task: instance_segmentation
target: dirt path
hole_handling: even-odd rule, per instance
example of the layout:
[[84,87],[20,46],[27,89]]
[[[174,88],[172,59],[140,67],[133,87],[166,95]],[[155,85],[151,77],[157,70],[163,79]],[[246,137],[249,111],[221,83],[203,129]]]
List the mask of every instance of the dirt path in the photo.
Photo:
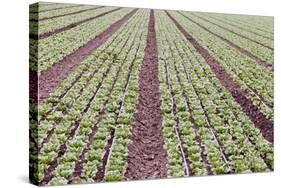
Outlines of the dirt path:
[[38,102],[38,77],[37,73],[30,70],[29,71],[29,96],[32,100],[33,103],[37,104]]
[[130,17],[136,13],[137,9],[134,9],[129,13],[119,20],[113,24],[106,30],[93,39],[83,46],[79,48],[74,52],[64,57],[62,61],[50,67],[47,71],[42,73],[39,77],[39,104],[49,97],[50,93],[52,93],[58,86],[76,67],[99,47],[103,44],[122,26]]
[[167,161],[167,154],[163,147],[164,143],[161,128],[162,130],[162,112],[160,108],[161,105],[159,88],[158,69],[158,65],[155,26],[154,11],[151,9],[147,40],[147,45],[145,49],[145,53],[144,60],[141,66],[139,77],[139,95],[137,107],[137,111],[135,115],[135,121],[133,127],[132,138],[132,143],[129,147],[128,167],[125,175],[127,180],[137,180],[155,178],[162,178],[167,177],[167,171],[166,167]]
[[212,57],[207,50],[200,45],[175,19],[166,11],[167,14],[177,27],[182,33],[185,37],[193,46],[199,54],[203,57],[210,67],[220,81],[223,86],[230,92],[235,100],[241,107],[243,111],[251,120],[255,125],[261,132],[263,134],[264,138],[273,143],[273,121],[267,119],[265,115],[253,104],[251,100],[246,97],[246,93],[235,83],[227,72],[220,65],[215,58]]
[[211,31],[207,28],[200,24],[196,22],[192,19],[188,17],[180,12],[178,13],[180,14],[193,23],[197,25],[209,33],[217,37],[225,42],[229,45],[237,50],[242,54],[248,57],[254,61],[255,63],[265,67],[272,71],[274,71],[274,68],[272,64],[269,64],[265,61],[256,56],[247,50],[235,44],[229,40]]

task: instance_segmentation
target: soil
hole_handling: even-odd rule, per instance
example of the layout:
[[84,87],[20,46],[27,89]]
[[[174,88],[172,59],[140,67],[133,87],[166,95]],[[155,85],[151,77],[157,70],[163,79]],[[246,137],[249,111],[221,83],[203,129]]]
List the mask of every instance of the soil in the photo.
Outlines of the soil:
[[235,100],[241,107],[243,111],[251,120],[255,125],[261,132],[265,139],[266,139],[270,142],[273,143],[273,121],[267,119],[265,115],[261,112],[259,110],[252,102],[251,100],[246,97],[246,93],[232,80],[230,76],[220,65],[208,52],[208,51],[199,44],[181,25],[166,11],[167,14],[190,43],[191,43],[198,53],[203,57],[222,84],[232,95]]
[[241,53],[245,55],[251,59],[255,61],[254,62],[267,68],[273,71],[274,69],[273,65],[269,64],[263,60],[253,54],[245,49],[235,44],[229,40],[211,31],[202,25],[196,22],[190,18],[183,14],[179,12],[180,14],[189,20],[203,29],[208,32],[219,38],[224,41],[231,46],[236,49]]
[[29,96],[32,100],[32,103],[37,104],[38,102],[38,77],[37,73],[30,70],[29,71]]
[[46,71],[42,73],[39,77],[39,103],[43,103],[49,96],[58,86],[76,67],[99,47],[103,44],[129,19],[132,15],[136,13],[137,9],[134,9],[129,13],[119,20],[113,24],[106,30],[100,34],[92,40],[91,40],[86,44],[77,49],[76,51],[64,57],[64,59],[51,67]]
[[98,6],[100,7],[96,7],[82,10],[78,11],[65,14],[58,15],[49,17],[47,17],[40,19],[41,18],[33,19],[28,20],[34,22],[49,20],[52,19],[66,16],[73,15],[81,13],[88,11],[97,9],[105,7],[103,6]]
[[144,60],[141,66],[139,77],[139,95],[137,107],[137,111],[135,115],[135,121],[133,125],[132,142],[129,146],[128,166],[125,175],[127,180],[136,180],[167,177],[167,154],[164,148],[163,149],[164,142],[162,134],[162,119],[163,113],[160,108],[161,104],[160,97],[158,73],[158,65],[155,27],[154,12],[155,11],[151,10],[148,30],[147,43],[145,50]]
[[78,22],[73,23],[61,28],[56,29],[53,31],[52,31],[39,35],[34,34],[30,33],[29,37],[32,39],[37,40],[45,39],[49,37],[58,33],[64,32],[71,29],[76,27],[79,26],[84,23],[98,18],[108,14],[119,10],[123,8],[117,8],[112,10],[111,10],[100,14],[96,16],[82,20]]

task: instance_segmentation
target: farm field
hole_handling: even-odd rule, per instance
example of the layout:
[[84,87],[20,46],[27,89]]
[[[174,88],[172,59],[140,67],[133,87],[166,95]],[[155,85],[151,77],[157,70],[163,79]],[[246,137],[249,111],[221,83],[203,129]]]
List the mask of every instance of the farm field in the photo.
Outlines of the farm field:
[[163,178],[261,172],[274,171],[274,18],[267,16],[252,16],[168,10],[163,10],[40,2],[30,5],[30,65],[29,69],[30,95],[30,128],[29,132],[30,148],[30,181],[38,185],[56,185]]

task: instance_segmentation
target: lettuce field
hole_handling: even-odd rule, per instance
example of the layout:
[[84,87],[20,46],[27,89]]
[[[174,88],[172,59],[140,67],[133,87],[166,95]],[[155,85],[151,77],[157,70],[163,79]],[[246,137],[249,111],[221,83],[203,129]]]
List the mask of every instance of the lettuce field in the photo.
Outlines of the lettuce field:
[[262,16],[252,16],[168,10],[161,10],[70,4],[48,3],[42,2],[30,5],[30,35],[30,64],[29,69],[30,81],[30,127],[29,131],[30,149],[30,181],[38,185],[54,185],[178,177],[261,172],[274,171],[273,129],[274,111],[274,17]]

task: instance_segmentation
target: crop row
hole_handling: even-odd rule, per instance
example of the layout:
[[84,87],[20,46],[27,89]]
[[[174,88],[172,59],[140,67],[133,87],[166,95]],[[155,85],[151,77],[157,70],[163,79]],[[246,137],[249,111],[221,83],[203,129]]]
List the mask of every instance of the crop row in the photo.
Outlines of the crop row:
[[[86,43],[97,36],[100,33],[108,28],[112,24],[132,10],[131,8],[126,8],[121,10],[94,20],[85,23],[77,27],[64,32],[59,33],[44,39],[38,41],[30,39],[32,46],[37,47],[34,44],[38,43],[38,60],[36,54],[31,54],[30,60],[31,62],[31,69],[40,73],[47,70],[48,68],[62,60],[65,56],[73,52]],[[99,27],[95,27],[98,23]],[[33,52],[32,47],[30,52]]]

